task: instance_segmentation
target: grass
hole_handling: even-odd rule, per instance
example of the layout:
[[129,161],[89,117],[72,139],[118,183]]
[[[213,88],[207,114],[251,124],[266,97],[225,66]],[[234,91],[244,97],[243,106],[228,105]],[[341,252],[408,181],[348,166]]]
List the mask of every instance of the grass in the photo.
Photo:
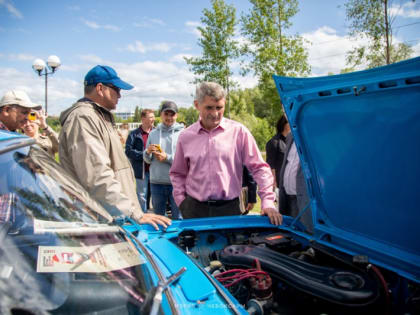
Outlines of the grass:
[[[257,202],[254,206],[254,207],[250,212],[250,213],[255,214],[259,214],[261,211],[261,200],[259,196],[258,195],[257,193]],[[262,155],[264,160],[266,160],[266,152],[261,152]]]

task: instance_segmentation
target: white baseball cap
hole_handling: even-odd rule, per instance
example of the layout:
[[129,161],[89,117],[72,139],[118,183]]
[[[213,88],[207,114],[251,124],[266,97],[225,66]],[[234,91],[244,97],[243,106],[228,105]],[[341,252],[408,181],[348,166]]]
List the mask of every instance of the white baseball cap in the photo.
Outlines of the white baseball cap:
[[42,105],[32,103],[26,92],[19,90],[10,90],[5,93],[0,102],[0,107],[8,105],[18,105],[22,107],[29,108],[36,110],[38,110],[42,109]]

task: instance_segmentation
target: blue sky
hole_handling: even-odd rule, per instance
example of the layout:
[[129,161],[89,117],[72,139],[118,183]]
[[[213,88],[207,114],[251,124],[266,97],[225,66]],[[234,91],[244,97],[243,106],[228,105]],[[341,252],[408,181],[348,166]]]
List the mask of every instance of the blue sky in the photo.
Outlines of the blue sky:
[[[44,80],[36,75],[31,66],[34,59],[39,58],[46,60],[50,55],[57,55],[63,64],[54,75],[48,78],[48,108],[50,114],[57,115],[83,95],[83,77],[89,69],[98,64],[113,66],[122,78],[135,86],[134,90],[123,92],[117,111],[133,111],[136,106],[156,109],[162,100],[173,100],[180,106],[188,107],[192,104],[194,89],[193,78],[182,56],[198,56],[202,52],[197,44],[199,36],[196,28],[199,24],[203,9],[211,7],[210,0],[151,0],[101,0],[91,1],[71,0],[65,1],[43,0],[0,0],[0,96],[10,89],[18,88],[26,91],[33,101],[44,104]],[[300,12],[292,19],[293,25],[288,34],[299,34],[313,43],[307,47],[313,76],[325,75],[329,72],[338,73],[345,65],[345,54],[356,42],[348,37],[343,0],[300,0],[299,5]],[[398,26],[395,39],[413,45],[416,57],[420,55],[420,3],[409,0],[394,1],[396,19],[393,25]],[[257,80],[251,75],[244,77],[236,75],[235,79],[243,87],[254,87]],[[245,0],[225,0],[236,6],[238,16],[249,9],[249,2]]]

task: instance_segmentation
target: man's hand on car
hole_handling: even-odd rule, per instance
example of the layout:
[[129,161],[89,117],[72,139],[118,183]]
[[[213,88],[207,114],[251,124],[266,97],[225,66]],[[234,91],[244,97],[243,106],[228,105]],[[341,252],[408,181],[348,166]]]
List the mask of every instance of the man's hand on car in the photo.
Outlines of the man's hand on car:
[[261,209],[261,215],[265,215],[269,217],[270,222],[275,225],[281,225],[283,219],[281,214],[276,210],[272,208]]
[[159,230],[158,224],[166,228],[172,223],[172,220],[168,218],[165,216],[159,215],[152,213],[145,213],[140,219],[134,218],[135,220],[141,224],[149,224],[153,226],[156,230]]

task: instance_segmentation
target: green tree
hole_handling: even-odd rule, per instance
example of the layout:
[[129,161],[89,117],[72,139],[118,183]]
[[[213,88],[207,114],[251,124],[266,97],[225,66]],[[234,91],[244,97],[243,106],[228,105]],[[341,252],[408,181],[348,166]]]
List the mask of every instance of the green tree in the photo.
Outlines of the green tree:
[[265,106],[269,106],[265,114],[272,124],[277,120],[281,112],[280,100],[274,83],[272,79],[273,74],[289,76],[304,76],[310,74],[310,67],[307,61],[308,55],[303,45],[304,42],[302,37],[298,35],[286,35],[286,31],[292,26],[291,18],[298,12],[298,4],[297,0],[250,0],[252,6],[248,14],[243,14],[241,18],[241,26],[242,34],[247,38],[247,43],[241,47],[242,53],[249,57],[251,61],[243,63],[243,72],[247,73],[251,71],[259,78],[259,87],[264,99]]
[[60,125],[59,117],[55,116],[48,116],[46,120],[47,124],[51,127],[52,127],[53,130],[57,132],[60,132],[61,128],[61,123]]
[[141,122],[141,108],[140,110],[139,106],[136,106],[133,119],[131,120],[134,122]]
[[368,40],[368,44],[357,47],[348,52],[346,58],[347,64],[351,67],[361,66],[366,64],[368,68],[371,68],[396,62],[409,58],[413,52],[412,48],[408,45],[404,43],[393,44],[393,32],[392,25],[395,20],[395,16],[390,13],[390,5],[392,1],[386,0],[349,0],[344,4],[346,11],[346,17],[350,24],[350,35],[362,38]]
[[[198,44],[202,49],[202,56],[198,57],[184,58],[189,66],[190,64],[190,70],[197,76],[193,82],[210,81],[216,82],[223,86],[227,91],[229,96],[229,89],[237,84],[232,81],[231,77],[233,73],[229,64],[232,60],[238,57],[239,53],[238,43],[234,40],[236,21],[236,10],[233,5],[228,5],[222,0],[211,0],[212,8],[203,10],[203,17],[200,19],[203,26],[197,27],[201,34]],[[227,104],[227,111],[229,117],[229,104]]]
[[113,113],[114,121],[117,123],[122,123],[123,121],[123,119],[122,118],[115,115],[115,113]]
[[179,122],[183,121],[188,126],[189,126],[194,123],[198,120],[198,111],[194,108],[196,107],[192,106],[188,108],[179,108],[178,116],[177,121]]
[[254,89],[239,89],[232,91],[230,94],[230,100],[231,112],[235,114],[240,114],[238,113],[245,112],[250,114],[254,114],[254,103],[253,99],[254,93]]
[[240,122],[246,126],[249,130],[255,139],[260,150],[263,151],[265,150],[265,146],[268,140],[273,136],[274,132],[274,127],[270,126],[270,125],[267,119],[262,119],[255,116],[251,114],[244,112],[240,112],[242,113],[232,115],[232,119]]

